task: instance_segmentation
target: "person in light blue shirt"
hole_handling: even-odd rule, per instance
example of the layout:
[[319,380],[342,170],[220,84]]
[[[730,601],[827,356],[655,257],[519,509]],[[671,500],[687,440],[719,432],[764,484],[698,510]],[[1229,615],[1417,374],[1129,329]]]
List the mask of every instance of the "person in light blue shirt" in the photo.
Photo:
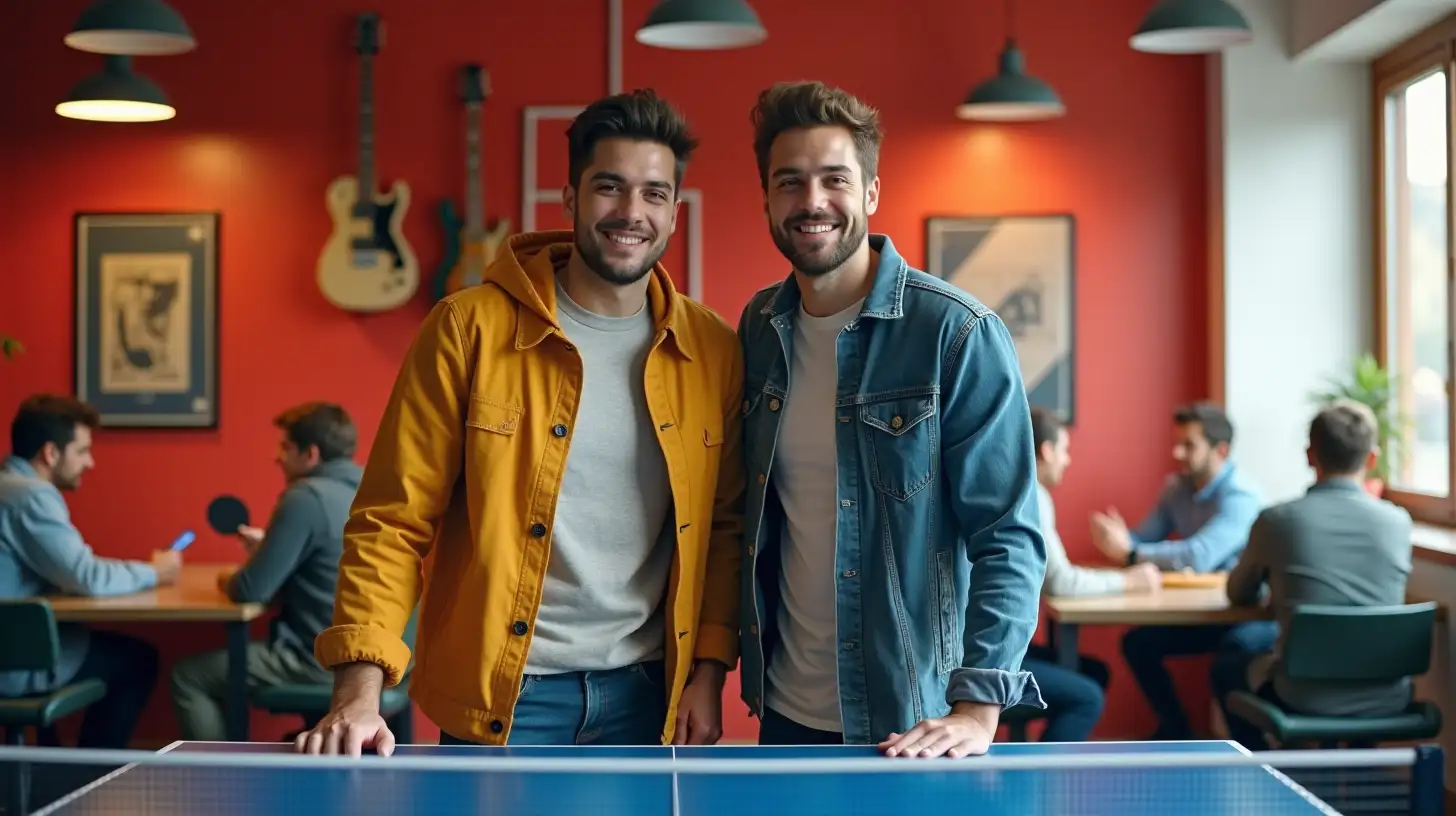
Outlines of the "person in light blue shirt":
[[[1247,543],[1250,530],[1264,502],[1229,457],[1235,429],[1224,411],[1213,403],[1201,402],[1179,408],[1174,413],[1174,457],[1179,470],[1169,477],[1154,509],[1136,528],[1129,530],[1115,509],[1092,515],[1092,533],[1095,545],[1113,563],[1125,565],[1152,563],[1166,571],[1225,572],[1236,564]],[[1180,626],[1149,626],[1130,629],[1122,640],[1122,654],[1159,723],[1152,739],[1188,739],[1194,735],[1165,664],[1166,658],[1229,651],[1258,653],[1269,650],[1275,635],[1272,624],[1263,621],[1236,625]]]
[[[178,553],[160,552],[152,563],[97,557],[71,521],[63,492],[79,488],[83,474],[94,466],[91,431],[100,424],[96,409],[71,397],[44,394],[30,397],[19,408],[11,426],[11,452],[0,467],[0,599],[9,600],[54,594],[101,596],[135,593],[175,581],[181,567]],[[101,679],[107,686],[107,696],[88,708],[79,733],[80,747],[125,748],[154,686],[158,670],[158,653],[149,643],[127,636],[66,624],[59,626],[61,654],[55,671],[0,671],[0,697],[18,697],[48,692],[81,679]]]

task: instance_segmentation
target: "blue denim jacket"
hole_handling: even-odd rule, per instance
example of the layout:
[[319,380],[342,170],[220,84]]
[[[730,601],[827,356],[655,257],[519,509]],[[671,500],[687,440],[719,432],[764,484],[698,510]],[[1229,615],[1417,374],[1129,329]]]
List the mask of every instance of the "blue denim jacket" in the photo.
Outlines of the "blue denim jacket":
[[[955,701],[1045,707],[1035,680],[1020,666],[1036,626],[1046,550],[1039,526],[1034,454],[1028,404],[1012,338],[1000,319],[977,300],[941,280],[909,267],[886,236],[870,235],[871,248],[881,253],[876,278],[859,314],[837,338],[838,380],[837,591],[838,671],[845,742],[876,743],[927,718],[946,715]],[[801,299],[793,277],[756,293],[743,312],[738,332],[745,351],[744,452],[748,477],[742,579],[742,694],[751,711],[761,718],[767,664],[775,644],[782,512],[771,477],[791,352],[793,321]]]

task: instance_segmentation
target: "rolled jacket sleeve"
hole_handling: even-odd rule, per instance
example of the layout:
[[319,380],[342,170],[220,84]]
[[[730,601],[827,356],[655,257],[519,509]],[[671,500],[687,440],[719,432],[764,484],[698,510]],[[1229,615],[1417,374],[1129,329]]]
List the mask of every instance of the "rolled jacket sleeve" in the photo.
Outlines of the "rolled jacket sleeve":
[[962,665],[950,673],[947,701],[1000,704],[1003,708],[1023,704],[1045,708],[1037,682],[1021,665],[1036,628],[1046,564],[1046,545],[1040,529],[1035,473],[1035,456],[1028,403],[1012,338],[1003,323],[993,314],[979,308],[968,317],[953,340],[944,368],[941,458],[949,480],[949,493],[971,568]]
[[438,302],[425,319],[402,365],[385,410],[346,525],[336,591],[333,625],[318,635],[314,654],[325,668],[352,662],[374,662],[386,671],[386,685],[399,684],[411,653],[402,636],[422,592],[422,562],[431,549],[438,523],[447,506],[463,457],[464,404],[467,398],[472,357],[453,301]]

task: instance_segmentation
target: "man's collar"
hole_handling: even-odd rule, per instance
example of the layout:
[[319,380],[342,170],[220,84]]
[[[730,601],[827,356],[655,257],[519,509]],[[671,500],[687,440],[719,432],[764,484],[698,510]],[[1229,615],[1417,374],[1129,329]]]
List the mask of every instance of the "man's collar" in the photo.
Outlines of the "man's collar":
[[[860,312],[860,317],[872,317],[884,319],[898,319],[904,315],[904,291],[908,274],[908,264],[898,252],[887,235],[871,233],[867,238],[870,248],[879,255],[879,262],[873,274],[874,278],[869,292],[866,296]],[[761,310],[763,314],[773,317],[789,315],[797,311],[802,300],[797,278],[792,271],[773,298]]]

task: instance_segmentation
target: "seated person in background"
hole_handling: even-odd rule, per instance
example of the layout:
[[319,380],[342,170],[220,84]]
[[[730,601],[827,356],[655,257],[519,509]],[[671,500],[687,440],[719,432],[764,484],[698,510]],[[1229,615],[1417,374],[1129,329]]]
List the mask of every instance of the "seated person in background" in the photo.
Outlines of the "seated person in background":
[[[1412,559],[1412,520],[1405,509],[1367,494],[1363,487],[1367,469],[1377,461],[1377,420],[1369,406],[1343,399],[1323,409],[1311,422],[1307,455],[1317,479],[1303,497],[1265,509],[1252,527],[1248,545],[1229,577],[1226,590],[1232,605],[1259,605],[1266,588],[1281,629],[1287,625],[1291,608],[1303,604],[1370,606],[1404,604]],[[1399,712],[1411,702],[1411,680],[1371,685],[1341,683],[1338,687],[1292,681],[1279,670],[1282,639],[1257,655],[1235,652],[1217,655],[1212,670],[1212,686],[1221,706],[1233,690],[1251,690],[1294,711],[1328,716],[1381,716]],[[1223,709],[1231,737],[1251,750],[1267,750],[1260,732]]]
[[[249,556],[241,568],[219,577],[224,592],[236,603],[267,603],[278,597],[281,604],[268,641],[249,644],[247,665],[249,685],[332,684],[332,673],[319,666],[313,655],[314,638],[331,623],[338,564],[342,550],[343,528],[363,470],[352,459],[356,445],[357,432],[344,408],[328,403],[309,403],[284,411],[273,423],[282,431],[276,461],[287,483],[265,530],[242,526],[237,533]],[[226,649],[186,657],[175,665],[171,681],[174,705],[183,740],[226,740],[224,705],[228,664]]]
[[[1223,409],[1209,403],[1197,403],[1174,411],[1174,456],[1180,471],[1170,476],[1154,510],[1135,530],[1129,531],[1116,510],[1092,516],[1092,536],[1099,550],[1116,564],[1152,563],[1166,571],[1190,569],[1201,574],[1231,569],[1246,543],[1249,530],[1260,509],[1261,499],[1229,458],[1234,429]],[[1253,653],[1267,649],[1272,636],[1264,622],[1250,624],[1193,626],[1148,626],[1129,629],[1122,641],[1122,654],[1159,722],[1152,739],[1189,739],[1193,734],[1165,663],[1165,658],[1213,653],[1223,645]]]
[[[1091,569],[1071,564],[1056,528],[1055,509],[1049,489],[1060,483],[1070,462],[1069,435],[1061,418],[1051,411],[1039,407],[1031,409],[1033,435],[1037,457],[1037,488],[1040,512],[1040,525],[1046,544],[1047,565],[1043,593],[1052,596],[1079,596],[1153,591],[1161,587],[1161,573],[1155,564],[1142,563],[1119,569]],[[1046,742],[1086,741],[1101,715],[1109,673],[1106,663],[1088,656],[1080,656],[1077,672],[1061,666],[1051,648],[1033,643],[1023,662],[1023,668],[1032,672],[1040,687],[1048,710],[1048,726],[1041,737]]]
[[[58,593],[86,596],[124,595],[175,582],[180,570],[180,554],[168,551],[156,553],[151,563],[97,557],[73,524],[62,492],[79,488],[83,474],[93,467],[92,432],[99,424],[99,414],[93,407],[67,396],[37,395],[24,400],[11,424],[11,453],[0,468],[0,598],[11,600]],[[125,749],[156,681],[159,654],[149,643],[124,635],[61,623],[59,664],[54,672],[0,671],[0,696],[15,697],[46,693],[82,679],[99,679],[107,685],[107,695],[87,709],[79,734],[80,747]],[[117,520],[117,530],[127,530],[126,520]]]

